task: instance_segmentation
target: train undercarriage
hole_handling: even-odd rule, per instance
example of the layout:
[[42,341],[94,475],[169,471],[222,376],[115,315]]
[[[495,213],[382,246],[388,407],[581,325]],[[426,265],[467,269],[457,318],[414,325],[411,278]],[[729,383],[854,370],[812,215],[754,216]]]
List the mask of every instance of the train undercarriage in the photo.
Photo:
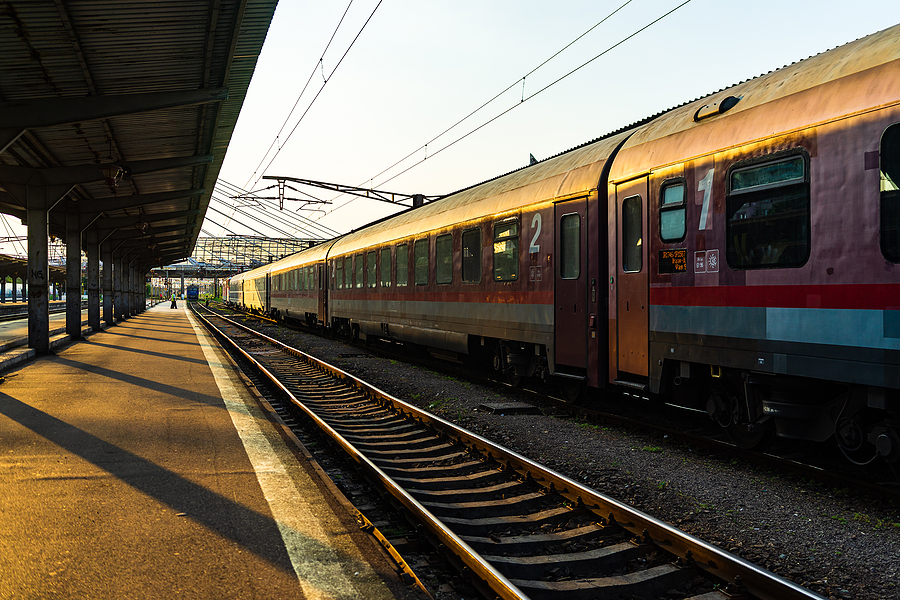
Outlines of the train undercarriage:
[[[889,463],[900,461],[900,392],[884,388],[744,371],[699,365],[691,365],[692,378],[674,376],[669,379],[668,390],[676,405],[705,409],[710,418],[741,448],[762,448],[775,437],[819,443],[833,441],[847,460],[858,465],[866,465],[880,459]],[[705,407],[697,405],[705,399]]]

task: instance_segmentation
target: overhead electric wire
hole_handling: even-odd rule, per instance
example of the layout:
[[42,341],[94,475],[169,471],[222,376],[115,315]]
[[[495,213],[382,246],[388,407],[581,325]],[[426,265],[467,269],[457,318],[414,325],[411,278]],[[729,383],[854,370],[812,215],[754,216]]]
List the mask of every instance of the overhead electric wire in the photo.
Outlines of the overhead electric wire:
[[[272,219],[272,220],[291,228],[295,231],[299,231],[307,235],[307,237],[315,239],[323,239],[311,232],[298,226],[294,223],[292,223],[283,218],[278,216],[279,210],[266,215]],[[239,212],[244,215],[249,215],[249,211],[244,211],[224,200],[213,195],[211,199],[223,204],[232,209]],[[273,229],[277,229],[275,226],[270,224],[266,221],[259,219],[259,221],[264,223]],[[296,237],[295,233],[286,233],[286,236],[291,238]]]
[[[679,5],[617,42],[600,53],[532,94],[525,96],[517,103],[434,152],[429,156],[422,159],[378,184],[384,185],[423,163],[443,151],[470,136],[568,77],[608,53],[614,49],[675,12],[692,1],[686,0]],[[438,139],[518,84],[523,79],[518,79],[514,83],[449,128],[390,167],[380,172],[376,177],[384,173],[404,161],[430,143]],[[597,26],[627,5],[632,0],[629,0],[607,16],[599,23],[535,68],[529,74],[535,71]],[[357,198],[354,198],[326,213],[327,215],[347,206]]]
[[11,245],[14,253],[16,244],[17,242],[21,249],[21,255],[26,257],[27,253],[24,246],[21,242],[20,236],[15,236],[10,224],[8,222],[5,214],[3,214],[2,217],[4,228],[9,235]]
[[[296,231],[302,231],[312,237],[317,237],[311,232],[307,230],[301,225],[296,222],[292,222],[285,217],[282,211],[275,211],[267,213],[267,217],[288,227]],[[240,208],[232,203],[217,197],[214,195],[210,198],[226,205],[233,210],[237,210]],[[261,198],[251,196],[246,198],[249,201],[254,201],[262,205],[269,201]],[[233,199],[233,194],[228,192],[226,187],[223,194],[222,187],[224,186],[219,186],[219,193]],[[262,210],[266,210],[266,206],[261,206]],[[286,214],[293,216],[291,212]],[[293,236],[292,233],[287,235]]]
[[[436,151],[431,155],[432,159],[436,155],[466,138],[540,94],[596,60],[600,58],[614,49],[675,12],[692,1],[686,0],[677,6],[643,27],[622,39],[605,50],[532,94],[524,98],[518,103],[514,105]],[[380,185],[389,182],[424,162],[427,158],[414,164],[384,181]]]
[[[265,226],[286,237],[291,237],[290,234],[271,224],[266,222],[249,212],[235,209],[241,214]],[[242,225],[264,237],[272,237],[268,236],[262,232],[256,230],[246,223],[242,223]],[[220,211],[212,206],[207,207],[213,211],[229,218],[227,213]]]
[[[316,101],[317,99],[351,50],[384,0],[379,1],[338,62],[325,80],[322,86],[316,94],[288,135],[275,153],[272,158],[263,170],[264,171],[268,169],[277,157],[280,152],[285,146]],[[258,183],[259,177],[254,184]]]
[[322,52],[319,60],[315,65],[306,83],[297,98],[293,106],[275,137],[271,145],[267,149],[260,162],[244,186],[248,185],[255,175],[273,147],[277,142],[299,102],[323,61],[328,50],[343,22],[354,0],[350,0],[339,22]]
[[[254,193],[248,192],[232,184],[219,180],[222,183],[227,185],[219,186],[227,190],[232,190],[224,194],[232,198],[238,196],[258,202],[265,207],[270,207],[274,209],[279,208],[276,204],[274,200],[254,195]],[[275,214],[282,213],[290,216],[296,219],[299,223],[289,224],[293,227],[299,230],[308,231],[305,227],[312,227],[322,231],[326,237],[334,237],[340,233],[326,226],[317,223],[299,214],[292,212],[285,213],[279,209]],[[287,219],[283,217],[279,217],[284,223]]]
[[[218,179],[216,186],[221,188],[220,193],[228,197],[241,196],[245,197],[249,200],[254,200],[274,209],[277,208],[276,201],[255,196],[251,193],[235,185],[220,179]],[[297,220],[300,223],[290,225],[298,230],[308,231],[305,227],[310,227],[320,231],[326,239],[340,235],[340,232],[310,219],[298,213],[292,212],[283,213],[279,209],[278,213],[289,215]]]
[[560,49],[500,92],[449,127],[390,166],[368,179],[375,179],[404,161],[446,134],[492,103],[507,92],[576,43],[592,31],[601,25],[634,0],[628,0],[583,33]]

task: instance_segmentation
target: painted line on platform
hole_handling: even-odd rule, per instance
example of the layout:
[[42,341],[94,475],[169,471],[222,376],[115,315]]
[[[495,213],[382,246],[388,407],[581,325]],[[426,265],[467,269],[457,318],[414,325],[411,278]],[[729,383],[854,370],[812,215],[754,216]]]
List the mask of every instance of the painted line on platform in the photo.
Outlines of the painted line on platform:
[[[288,554],[305,596],[310,599],[327,598],[354,600],[361,597],[360,592],[372,593],[372,589],[356,590],[351,583],[354,578],[369,579],[376,576],[370,565],[342,556],[333,548],[320,520],[311,511],[307,500],[303,498],[294,481],[258,424],[267,420],[248,392],[239,391],[244,385],[235,385],[232,365],[217,355],[221,351],[190,311],[186,310],[235,427],[241,439],[283,540]],[[310,480],[302,484],[310,489],[316,489],[315,483]]]

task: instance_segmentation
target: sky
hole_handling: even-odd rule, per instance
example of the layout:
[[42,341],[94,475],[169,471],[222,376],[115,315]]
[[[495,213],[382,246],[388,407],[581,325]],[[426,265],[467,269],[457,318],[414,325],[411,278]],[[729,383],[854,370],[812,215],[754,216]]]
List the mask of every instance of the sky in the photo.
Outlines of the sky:
[[[263,175],[288,176],[411,194],[443,195],[528,165],[530,155],[544,159],[670,108],[900,23],[900,3],[896,0],[727,2],[718,0],[340,0],[280,0],[224,161],[212,206],[227,213],[234,193],[227,185],[274,195]],[[298,222],[296,214],[334,232],[346,232],[401,209],[394,205],[308,188],[303,190],[331,204],[311,205],[288,199],[281,216],[271,208],[257,213],[262,220]],[[305,237],[322,231],[283,225],[269,229],[241,215],[229,220],[210,210],[201,235],[231,234]],[[445,134],[440,134],[499,94],[495,100]],[[289,189],[289,197],[303,197]]]
[[[752,3],[715,0],[553,0],[387,0],[319,1],[282,0],[275,14],[219,178],[249,191],[273,185],[261,175],[288,176],[411,194],[443,195],[527,165],[531,154],[541,160],[649,116],[899,23],[900,1],[758,0]],[[284,209],[343,233],[400,209],[372,199],[354,199],[330,191],[302,188],[330,205],[310,205],[288,200]],[[447,133],[441,133],[505,90],[502,95]],[[228,232],[208,221],[203,230],[215,236]],[[575,40],[572,45],[543,66],[539,65]],[[241,224],[228,222],[227,229],[239,233]],[[219,226],[227,220],[212,215]]]

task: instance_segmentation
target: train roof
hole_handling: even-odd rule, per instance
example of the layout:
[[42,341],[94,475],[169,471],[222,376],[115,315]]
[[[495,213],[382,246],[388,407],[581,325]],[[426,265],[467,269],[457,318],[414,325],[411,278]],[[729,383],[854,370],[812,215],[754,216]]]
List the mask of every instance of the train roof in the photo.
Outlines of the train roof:
[[401,240],[421,233],[450,227],[460,223],[502,215],[536,203],[588,194],[597,189],[604,164],[614,151],[628,136],[630,132],[621,132],[499,178],[482,183],[420,207],[385,219],[346,235],[335,242],[331,255],[347,254],[369,246]]
[[[636,131],[619,152],[610,172],[610,182],[626,180],[647,171],[648,164],[656,168],[689,160],[780,134],[798,131],[814,125],[880,107],[900,103],[900,24],[890,28],[736,85],[664,113]],[[720,112],[720,107],[728,106],[727,98],[738,99],[733,106]]]
[[324,260],[331,247],[338,237],[273,262],[236,275],[230,278],[230,281],[235,282],[245,279],[253,279],[267,273],[275,274],[309,264]]

